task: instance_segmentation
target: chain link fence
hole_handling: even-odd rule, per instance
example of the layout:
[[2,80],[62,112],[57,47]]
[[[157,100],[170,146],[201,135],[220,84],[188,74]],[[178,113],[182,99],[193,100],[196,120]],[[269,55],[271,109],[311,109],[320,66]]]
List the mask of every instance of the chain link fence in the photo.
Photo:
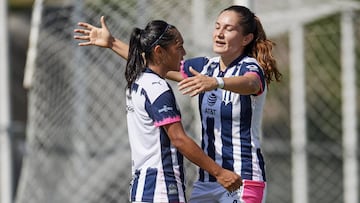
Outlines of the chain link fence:
[[[16,197],[16,203],[122,203],[128,201],[128,189],[131,176],[130,154],[125,113],[125,90],[126,82],[124,76],[125,61],[111,51],[96,47],[78,47],[77,43],[72,37],[77,21],[84,21],[99,26],[100,15],[106,15],[108,25],[113,35],[127,41],[134,26],[143,27],[150,19],[164,19],[178,28],[183,35],[188,57],[203,55],[212,56],[211,47],[211,34],[215,19],[221,10],[234,3],[229,0],[185,0],[181,1],[147,0],[130,1],[124,0],[85,0],[83,1],[46,1],[42,4],[41,19],[36,47],[37,53],[29,93],[29,105],[26,144],[22,170]],[[343,100],[341,93],[341,12],[336,12],[306,24],[304,29],[306,88],[306,133],[308,140],[306,151],[308,163],[308,198],[310,203],[343,202],[343,172],[342,119],[341,104]],[[266,200],[270,203],[287,203],[293,201],[293,190],[290,102],[289,94],[297,89],[291,89],[289,76],[290,58],[289,31],[269,36],[276,43],[275,52],[283,78],[282,83],[273,83],[270,87],[264,114],[262,143],[266,164],[268,184]],[[183,116],[183,123],[189,135],[199,142],[200,131],[197,114],[196,100],[182,95],[177,91],[176,84],[172,82]],[[283,1],[259,1],[252,2],[254,9],[259,16],[265,13],[279,12],[290,7]],[[353,18],[355,33],[356,77],[360,78],[359,62],[360,54],[360,12],[355,11]],[[190,194],[192,182],[197,179],[197,170],[193,164],[186,162],[188,194]],[[309,7],[316,4],[328,3],[328,1],[303,1]],[[360,81],[356,80],[356,91],[359,96]],[[357,161],[360,153],[356,153]],[[359,117],[359,108],[356,115]]]

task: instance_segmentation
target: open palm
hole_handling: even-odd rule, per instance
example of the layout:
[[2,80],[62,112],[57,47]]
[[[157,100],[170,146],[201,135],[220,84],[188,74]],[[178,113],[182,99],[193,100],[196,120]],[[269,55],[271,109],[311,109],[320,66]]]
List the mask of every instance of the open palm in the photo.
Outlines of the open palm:
[[81,35],[75,35],[74,38],[80,40],[84,40],[84,42],[81,42],[77,45],[81,46],[85,46],[94,45],[101,47],[108,48],[110,48],[112,44],[113,38],[106,24],[104,16],[101,16],[100,20],[101,24],[101,28],[92,25],[84,22],[80,22],[79,21],[78,26],[84,27],[81,29],[75,29],[73,32],[83,34]]

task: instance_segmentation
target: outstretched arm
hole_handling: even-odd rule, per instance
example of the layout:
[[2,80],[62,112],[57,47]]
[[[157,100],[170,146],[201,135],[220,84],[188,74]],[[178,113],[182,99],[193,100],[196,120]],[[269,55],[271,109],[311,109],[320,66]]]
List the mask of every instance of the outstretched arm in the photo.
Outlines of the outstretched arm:
[[[105,48],[109,48],[121,57],[126,60],[128,59],[129,45],[123,41],[117,38],[113,37],[106,23],[104,15],[100,17],[101,27],[97,27],[85,22],[78,22],[78,26],[82,27],[79,29],[75,29],[74,32],[82,35],[74,35],[74,39],[83,41],[78,43],[79,46],[89,46],[93,45]],[[169,71],[169,76],[165,76],[170,80],[176,81],[178,82],[182,80],[182,76],[179,72],[171,71],[171,74]]]
[[176,122],[171,124],[165,125],[164,127],[168,134],[172,144],[189,160],[200,167],[208,172],[213,176],[216,177],[217,181],[225,188],[229,191],[233,191],[238,189],[242,185],[242,181],[241,177],[237,174],[229,170],[225,169],[220,166],[212,159],[206,155],[203,151],[191,138],[186,135],[181,123],[180,122]]
[[74,39],[81,40],[83,41],[78,43],[79,46],[88,46],[93,45],[105,48],[109,48],[111,49],[120,56],[126,60],[128,57],[128,53],[129,45],[117,38],[113,37],[106,23],[105,18],[104,16],[101,16],[100,20],[101,26],[100,28],[84,22],[80,22],[79,21],[78,26],[83,27],[79,29],[75,29],[74,32],[82,35],[76,35],[75,34]]
[[[197,71],[190,67],[190,72],[195,76],[189,77],[185,79],[178,83],[179,89],[184,95],[187,94],[193,97],[197,95],[202,92],[209,91],[218,88],[218,83],[215,77],[211,77],[198,73]],[[223,89],[243,95],[256,94],[261,90],[261,83],[259,78],[254,74],[247,74],[243,76],[239,76],[224,78],[223,77],[224,85]]]

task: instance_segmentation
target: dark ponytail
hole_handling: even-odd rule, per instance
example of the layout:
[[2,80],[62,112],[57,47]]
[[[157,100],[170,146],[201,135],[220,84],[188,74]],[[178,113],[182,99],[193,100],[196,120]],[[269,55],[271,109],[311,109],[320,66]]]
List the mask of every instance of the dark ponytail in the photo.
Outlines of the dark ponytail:
[[125,71],[125,77],[127,81],[127,87],[130,88],[132,83],[135,81],[138,76],[143,70],[145,68],[145,64],[144,59],[142,56],[143,49],[140,42],[141,40],[141,35],[144,31],[138,28],[134,28],[132,33],[131,36],[129,44],[129,50],[128,59]]
[[128,60],[126,66],[125,72],[125,76],[127,83],[127,87],[130,88],[132,83],[136,80],[137,76],[142,72],[145,67],[144,59],[141,55],[142,51],[142,47],[141,46],[140,41],[142,30],[138,28],[134,28],[133,32],[131,34],[129,46],[129,53]]
[[131,86],[137,78],[144,70],[148,64],[153,62],[153,49],[157,44],[165,48],[176,38],[175,32],[170,32],[175,27],[161,20],[153,20],[148,23],[145,29],[134,28],[131,34],[129,45],[129,52],[128,59],[125,71],[125,77],[127,81],[127,88],[130,88]]

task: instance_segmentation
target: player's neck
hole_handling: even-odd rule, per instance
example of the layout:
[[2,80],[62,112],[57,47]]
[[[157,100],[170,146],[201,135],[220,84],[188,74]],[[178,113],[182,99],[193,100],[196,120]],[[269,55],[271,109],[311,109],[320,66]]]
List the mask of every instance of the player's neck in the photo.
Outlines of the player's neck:
[[227,67],[229,64],[226,64],[223,60],[222,58],[220,61],[220,71],[225,71]]

